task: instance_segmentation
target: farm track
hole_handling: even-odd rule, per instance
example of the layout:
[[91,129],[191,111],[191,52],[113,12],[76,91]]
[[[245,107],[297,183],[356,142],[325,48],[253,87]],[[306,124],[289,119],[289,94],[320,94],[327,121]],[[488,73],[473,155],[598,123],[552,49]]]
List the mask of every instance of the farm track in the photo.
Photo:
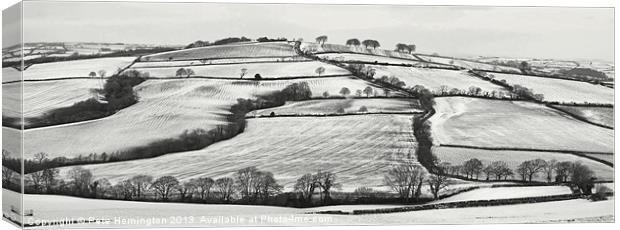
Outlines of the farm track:
[[540,152],[564,153],[573,155],[589,159],[604,164],[613,168],[614,164],[613,163],[596,158],[586,155],[587,154],[613,155],[613,152],[591,152],[583,151],[561,150],[539,149],[520,148],[510,147],[490,147],[470,146],[464,145],[444,144],[440,144],[439,147],[458,148],[476,149],[487,150],[510,151],[517,151]]

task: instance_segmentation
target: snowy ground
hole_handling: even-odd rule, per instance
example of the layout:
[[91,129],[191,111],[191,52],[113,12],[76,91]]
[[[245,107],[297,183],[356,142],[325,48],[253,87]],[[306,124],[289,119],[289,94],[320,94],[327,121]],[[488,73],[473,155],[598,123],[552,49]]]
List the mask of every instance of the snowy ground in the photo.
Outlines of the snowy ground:
[[591,103],[614,104],[614,89],[599,85],[596,85],[584,82],[538,77],[518,75],[508,74],[491,73],[496,80],[506,80],[509,85],[520,85],[529,88],[535,93],[544,95],[544,101],[555,102],[562,102],[569,103],[573,102],[578,103]]
[[[47,223],[63,218],[76,220],[80,218],[100,220],[100,222],[59,226],[65,228],[82,227],[124,227],[203,226],[282,226],[337,225],[369,225],[418,224],[470,224],[493,223],[521,223],[585,221],[611,222],[614,218],[614,198],[607,201],[596,202],[580,199],[563,201],[501,206],[466,208],[445,209],[383,214],[359,215],[334,215],[304,214],[309,210],[301,209],[274,207],[231,205],[216,205],[138,202],[99,200],[47,195],[24,195],[25,210],[33,209],[34,215],[25,219],[25,223],[36,223],[47,219]],[[3,189],[4,201],[17,201],[19,194]],[[3,212],[9,212],[10,206],[16,204],[4,202]],[[366,205],[359,208],[375,208],[381,206]]]
[[386,66],[370,65],[377,70],[374,78],[378,79],[384,76],[394,76],[405,82],[407,87],[412,87],[416,85],[421,85],[436,93],[440,92],[440,87],[445,86],[447,87],[446,91],[455,88],[466,92],[470,87],[479,87],[483,90],[481,91],[490,93],[494,91],[507,93],[504,88],[470,75],[465,71],[460,71],[437,69],[416,68],[412,67]]
[[527,102],[517,102],[458,97],[451,97],[447,98],[436,98],[436,114],[431,117],[433,138],[436,144],[451,144],[484,147],[501,147],[524,148],[555,150],[567,150],[599,152],[613,152],[613,130],[592,125],[575,119],[567,115],[539,104]]
[[314,100],[295,102],[288,102],[282,106],[268,109],[258,110],[249,114],[250,116],[255,115],[268,115],[273,111],[276,115],[307,114],[336,114],[341,107],[346,113],[359,113],[362,106],[367,108],[368,112],[381,112],[385,113],[394,112],[422,112],[417,103],[417,100],[400,98],[370,98],[368,99],[340,99],[318,100]]
[[[29,80],[52,79],[60,78],[89,77],[89,72],[97,72],[101,70],[106,70],[106,76],[112,76],[119,68],[123,68],[129,65],[136,57],[113,57],[111,58],[98,58],[69,61],[53,62],[49,63],[35,64],[28,68],[23,73],[23,80]],[[16,74],[10,74],[2,78],[3,82],[20,80],[20,76]],[[3,68],[3,75],[6,70],[8,74],[15,71],[6,69],[8,68]]]

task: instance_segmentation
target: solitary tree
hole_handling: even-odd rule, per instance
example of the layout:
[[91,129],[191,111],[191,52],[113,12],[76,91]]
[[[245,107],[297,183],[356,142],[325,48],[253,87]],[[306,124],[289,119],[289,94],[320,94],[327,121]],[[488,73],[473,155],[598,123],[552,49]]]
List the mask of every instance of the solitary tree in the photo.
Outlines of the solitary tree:
[[326,92],[323,92],[322,96],[325,98],[328,98],[330,95],[328,91],[324,91]]
[[397,43],[396,46],[396,47],[395,51],[402,52],[406,51],[408,50],[408,46],[405,44],[401,43]]
[[247,72],[247,68],[243,68],[239,71],[241,71],[240,74],[240,79],[242,79],[245,75]]
[[325,72],[325,68],[321,66],[322,67],[318,67],[315,71],[315,73],[316,73],[320,76]]
[[438,199],[440,191],[441,191],[446,188],[449,184],[449,182],[448,177],[444,174],[433,174],[428,177],[427,182],[429,186],[430,190],[434,197],[434,199]]
[[93,71],[89,73],[89,77],[93,77],[93,78],[97,76],[96,72]]
[[347,97],[351,92],[347,87],[343,87],[340,91],[339,93],[342,95],[344,96],[342,97]]
[[577,186],[581,191],[585,195],[590,195],[594,186],[594,172],[588,167],[580,162],[574,162],[571,172],[571,183]]
[[191,69],[187,68],[186,71],[186,75],[188,79],[190,76],[195,74],[195,72]]
[[367,87],[362,91],[367,95],[368,98],[373,92],[373,89],[369,86]]
[[179,185],[179,181],[174,177],[170,176],[164,176],[157,179],[153,182],[151,186],[155,191],[164,201],[168,200],[170,192],[176,187]]
[[188,74],[187,73],[187,72],[185,68],[179,68],[176,72],[175,76],[178,77],[182,77]]

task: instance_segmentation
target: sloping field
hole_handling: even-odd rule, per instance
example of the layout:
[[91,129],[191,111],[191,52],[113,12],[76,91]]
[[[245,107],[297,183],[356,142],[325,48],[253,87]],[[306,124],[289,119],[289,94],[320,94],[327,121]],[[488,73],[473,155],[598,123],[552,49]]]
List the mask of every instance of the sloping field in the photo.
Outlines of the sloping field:
[[418,103],[417,100],[400,98],[386,99],[369,99],[333,99],[315,100],[292,102],[288,102],[282,106],[274,108],[259,110],[248,115],[261,115],[265,116],[273,112],[277,115],[300,115],[331,114],[335,114],[340,108],[344,109],[345,113],[358,113],[361,107],[365,106],[369,112],[374,113],[403,113],[422,112]]
[[530,76],[507,74],[491,73],[497,80],[506,80],[509,85],[520,85],[532,89],[534,93],[540,94],[544,94],[544,101],[554,102],[577,103],[589,103],[614,104],[614,89],[608,88],[600,85],[596,85],[584,82]]
[[495,71],[510,72],[518,73],[522,72],[519,69],[511,67],[496,65],[478,62],[471,61],[455,58],[440,57],[427,55],[418,54],[418,58],[419,57],[427,61],[457,66],[469,69],[475,69],[491,71]]
[[338,61],[345,62],[350,61],[373,62],[383,63],[396,64],[418,65],[422,65],[422,63],[418,61],[414,60],[409,60],[394,58],[383,56],[368,55],[364,54],[344,53],[325,53],[327,54],[322,54],[316,55],[321,58]]
[[465,201],[480,200],[509,199],[518,198],[535,197],[542,196],[563,195],[572,193],[569,187],[565,186],[526,186],[524,187],[495,187],[475,189],[471,191],[464,192],[447,198],[439,200],[433,203],[441,203]]
[[212,59],[200,61],[198,60],[172,61],[153,61],[145,62],[147,61],[137,62],[131,66],[134,68],[157,67],[186,67],[206,65],[219,64],[238,64],[260,62],[284,62],[305,61],[312,60],[301,56],[294,56],[290,57],[267,57],[245,58],[230,58]]
[[[69,80],[46,81],[36,82],[27,82],[23,83],[23,113],[26,119],[40,116],[54,109],[70,106],[77,102],[86,100],[95,96],[91,90],[100,89],[103,83],[100,79],[71,79]],[[10,97],[2,98],[8,102],[3,107],[3,116],[8,117],[19,117],[20,103],[19,98]],[[21,94],[22,84],[21,82],[2,84],[3,94],[12,95],[17,95]]]
[[568,150],[598,152],[613,152],[613,130],[592,125],[575,119],[565,114],[542,105],[526,102],[516,102],[458,97],[450,97],[448,98],[436,98],[436,114],[431,117],[433,135],[435,144],[447,144],[486,147],[504,147],[555,150]]
[[324,91],[336,93],[343,87],[348,87],[352,89],[362,89],[368,86],[367,82],[358,79],[346,77],[331,78],[270,81],[242,81],[197,79],[157,80],[148,80],[134,88],[140,98],[138,103],[120,111],[114,115],[101,119],[56,126],[25,130],[25,143],[24,154],[27,159],[37,152],[47,152],[52,158],[60,156],[71,157],[93,153],[113,152],[131,147],[141,146],[153,141],[178,136],[184,131],[200,128],[208,130],[219,124],[224,124],[224,115],[228,113],[230,106],[236,103],[236,98],[249,98],[282,89],[288,85],[297,82],[308,82],[314,97],[320,97]]
[[[287,190],[291,190],[295,180],[306,173],[314,173],[318,170],[332,171],[338,176],[337,181],[350,190],[362,186],[383,186],[383,179],[386,171],[395,160],[401,159],[407,154],[413,154],[415,146],[412,130],[412,115],[365,115],[359,116],[325,117],[319,118],[296,117],[250,119],[245,131],[232,139],[214,144],[204,149],[200,150],[166,155],[154,158],[84,166],[91,171],[96,178],[107,178],[114,182],[139,174],[149,174],[155,177],[171,175],[181,180],[205,176],[216,178],[227,176],[240,169],[254,165],[261,170],[271,171],[280,183],[285,185]],[[72,167],[61,168],[62,176]]]
[[[129,65],[136,57],[113,57],[111,58],[101,58],[77,60],[36,64],[26,69],[23,73],[24,80],[54,79],[59,78],[88,77],[90,72],[97,72],[100,70],[106,70],[106,76],[112,76],[119,68],[123,68]],[[16,79],[12,77],[8,78],[3,78],[3,82],[20,80],[18,74]]]
[[372,65],[376,70],[375,78],[380,78],[383,76],[394,76],[405,82],[408,87],[412,87],[416,85],[421,85],[437,93],[438,93],[441,86],[447,86],[449,90],[453,88],[467,91],[469,87],[473,86],[481,88],[483,92],[501,91],[505,91],[505,89],[499,86],[467,74],[465,71],[459,71],[436,69],[418,68],[408,67]]
[[[433,147],[433,153],[443,162],[447,162],[453,165],[462,165],[465,161],[476,158],[482,161],[485,166],[494,161],[504,161],[515,173],[513,179],[521,179],[519,175],[516,172],[518,165],[525,161],[536,159],[540,158],[547,161],[551,160],[562,161],[579,161],[594,171],[598,179],[603,180],[614,180],[614,173],[613,168],[604,164],[585,158],[566,153],[550,152],[518,151],[506,151],[473,149],[445,147]],[[538,181],[547,181],[546,176],[540,173],[533,178]],[[485,178],[481,173],[480,178],[485,179]]]
[[614,107],[594,107],[576,106],[554,105],[554,107],[557,107],[572,114],[585,119],[591,122],[611,127],[614,127]]
[[[34,220],[78,219],[91,217],[95,219],[132,218],[137,219],[168,218],[172,216],[192,217],[198,223],[190,224],[172,224],[167,220],[165,224],[153,222],[149,225],[117,222],[66,225],[62,228],[74,228],[113,227],[129,228],[144,227],[199,226],[203,227],[208,226],[275,226],[342,225],[405,224],[454,224],[509,223],[564,222],[585,222],[598,221],[613,222],[614,216],[614,197],[607,201],[593,202],[584,199],[503,206],[446,209],[426,210],[422,211],[382,214],[356,215],[339,215],[305,214],[306,209],[261,206],[192,204],[141,202],[90,199],[50,195],[28,195],[24,196],[25,209],[34,209]],[[18,206],[19,194],[8,190],[3,190],[4,201],[3,208],[4,213],[10,212],[10,205]],[[224,223],[218,216],[231,217],[237,217],[242,221]],[[360,208],[374,208],[378,206],[360,206]],[[254,218],[259,218],[259,222],[249,222]],[[293,219],[306,221],[293,221]],[[201,223],[202,218],[207,218]]]
[[269,42],[267,43],[243,43],[224,45],[202,47],[166,52],[145,56],[141,58],[141,60],[148,61],[161,61],[199,59],[224,58],[243,57],[252,57],[295,56],[297,55],[292,45],[290,45],[286,42]]
[[[241,76],[241,69],[247,69],[244,79],[253,79],[256,74],[260,74],[263,79],[272,78],[295,77],[308,77],[319,76],[315,71],[318,67],[323,67],[325,71],[321,76],[336,75],[343,75],[350,74],[350,72],[342,68],[317,61],[310,62],[286,62],[264,63],[253,63],[226,65],[208,65],[194,66],[188,67],[195,72],[194,76],[229,78],[239,79]],[[176,77],[176,71],[180,68],[189,68],[187,67],[168,67],[156,68],[152,67],[146,68],[135,68],[133,67],[129,70],[138,70],[142,72],[148,72],[150,77],[159,78],[165,78]]]

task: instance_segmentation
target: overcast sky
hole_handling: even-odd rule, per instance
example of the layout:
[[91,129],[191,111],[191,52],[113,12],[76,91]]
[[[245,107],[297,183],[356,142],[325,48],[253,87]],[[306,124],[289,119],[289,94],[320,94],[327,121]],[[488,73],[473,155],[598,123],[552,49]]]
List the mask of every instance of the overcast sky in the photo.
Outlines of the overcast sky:
[[169,44],[186,44],[200,39],[212,41],[221,38],[233,36],[246,36],[252,38],[262,36],[312,39],[319,35],[328,35],[328,43],[344,43],[347,38],[372,39],[379,40],[384,48],[393,49],[396,42],[415,43],[420,52],[437,53],[447,55],[472,55],[574,59],[581,58],[613,61],[614,47],[613,21],[614,13],[612,8],[488,7],[463,7],[328,5],[263,4],[155,3],[90,2],[25,2],[24,38],[26,42],[39,41],[79,41]]

